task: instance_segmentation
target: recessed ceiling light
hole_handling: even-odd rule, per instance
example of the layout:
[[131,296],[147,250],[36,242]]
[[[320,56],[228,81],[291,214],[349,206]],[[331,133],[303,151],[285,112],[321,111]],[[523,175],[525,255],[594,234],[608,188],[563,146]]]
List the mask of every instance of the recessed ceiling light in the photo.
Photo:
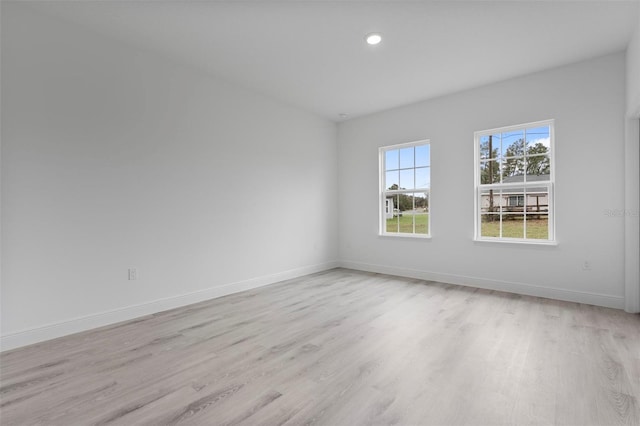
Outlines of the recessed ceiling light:
[[342,113],[338,114],[339,118],[344,119],[345,119],[349,116],[348,115],[347,113]]
[[381,35],[377,33],[371,33],[366,36],[366,42],[370,45],[376,45],[380,43],[382,39]]

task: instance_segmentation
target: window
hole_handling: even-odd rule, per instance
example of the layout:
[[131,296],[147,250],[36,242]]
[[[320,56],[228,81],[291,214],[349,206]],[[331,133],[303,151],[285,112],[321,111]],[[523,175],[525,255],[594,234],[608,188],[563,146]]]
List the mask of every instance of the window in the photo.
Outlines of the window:
[[554,137],[553,120],[483,131],[475,133],[475,174],[476,188],[475,201],[476,209],[475,234],[476,240],[491,241],[506,241],[540,243],[547,243],[555,241],[554,228],[553,190],[554,180]]
[[509,196],[508,201],[508,205],[510,206],[519,207],[523,207],[524,205],[524,195],[516,195],[514,196]]
[[380,170],[380,235],[429,237],[430,233],[430,149],[429,140],[379,148]]

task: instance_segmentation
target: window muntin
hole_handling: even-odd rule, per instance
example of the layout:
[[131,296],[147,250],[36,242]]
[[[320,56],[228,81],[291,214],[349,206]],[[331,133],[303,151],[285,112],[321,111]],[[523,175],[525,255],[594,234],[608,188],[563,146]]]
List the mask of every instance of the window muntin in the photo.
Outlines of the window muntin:
[[420,141],[412,143],[383,147],[379,149],[380,163],[380,235],[387,235],[426,237],[430,236],[430,146],[429,141]]
[[479,132],[475,133],[476,227],[475,240],[531,242],[551,242],[555,240],[553,220],[553,186],[554,182],[553,167],[553,120],[545,121]]

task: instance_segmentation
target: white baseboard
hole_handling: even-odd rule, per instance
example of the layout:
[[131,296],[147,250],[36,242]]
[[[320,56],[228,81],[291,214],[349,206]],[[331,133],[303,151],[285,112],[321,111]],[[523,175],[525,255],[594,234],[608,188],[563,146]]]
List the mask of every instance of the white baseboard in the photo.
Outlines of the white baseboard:
[[619,309],[624,309],[624,298],[594,293],[582,292],[528,284],[487,279],[403,268],[352,261],[334,261],[326,263],[308,266],[228,284],[182,295],[175,296],[82,317],[8,334],[0,337],[0,352],[88,330],[195,303],[200,302],[302,276],[339,267],[357,270],[460,285],[519,294],[574,302]]
[[525,295],[593,305],[618,309],[624,309],[624,297],[620,297],[600,294],[540,286],[529,284],[486,279],[466,276],[440,273],[381,265],[370,264],[354,261],[341,261],[340,266],[344,268],[398,276],[465,286]]
[[282,272],[218,286],[195,292],[156,300],[145,303],[99,313],[8,334],[0,337],[0,351],[4,351],[84,331],[96,328],[183,306],[243,291],[310,274],[335,268],[340,265],[336,260],[326,263],[302,267]]

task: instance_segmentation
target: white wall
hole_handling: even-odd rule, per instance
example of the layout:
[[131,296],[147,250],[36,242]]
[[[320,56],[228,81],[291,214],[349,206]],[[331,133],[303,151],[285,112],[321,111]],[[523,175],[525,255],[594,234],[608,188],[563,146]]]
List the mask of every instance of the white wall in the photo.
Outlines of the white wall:
[[[337,168],[336,127],[333,123],[170,62],[151,53],[140,51],[16,4],[4,4],[2,16],[2,336],[3,349],[335,266],[337,255],[337,210],[335,198]],[[127,281],[127,268],[139,267],[140,280]]]
[[625,264],[625,310],[629,312],[640,312],[640,176],[640,128],[639,124],[640,116],[640,9],[638,15],[638,24],[627,49],[626,62],[627,114],[625,126]]
[[[620,53],[372,115],[340,124],[338,131],[340,240],[339,245],[341,262],[347,267],[369,270],[584,302],[620,308],[624,306],[624,218],[605,216],[605,210],[624,210],[624,153],[625,69],[624,54]],[[556,247],[473,242],[474,205],[473,170],[473,131],[536,121],[545,119],[556,119],[556,223],[558,243]],[[432,170],[432,240],[378,237],[378,147],[427,138],[431,140]],[[592,262],[592,271],[582,270],[584,260]]]
[[636,116],[640,115],[640,9],[639,7],[638,22],[635,32],[629,43],[627,50],[627,76],[626,80],[627,88],[627,114]]

